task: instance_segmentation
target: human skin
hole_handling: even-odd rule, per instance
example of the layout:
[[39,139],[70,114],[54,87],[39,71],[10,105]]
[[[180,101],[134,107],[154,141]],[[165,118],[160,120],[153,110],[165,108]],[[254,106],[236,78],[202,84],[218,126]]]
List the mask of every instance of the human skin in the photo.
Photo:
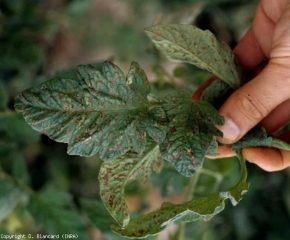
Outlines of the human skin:
[[[265,59],[269,60],[267,64],[258,75],[234,92],[226,101],[219,110],[219,113],[225,117],[225,124],[218,128],[224,133],[224,137],[218,140],[222,143],[229,144],[236,142],[242,137],[252,128],[258,124],[262,125],[266,129],[268,134],[272,134],[276,132],[284,126],[290,121],[290,0],[262,0],[259,4],[251,27],[235,48],[234,52],[237,56],[240,62],[244,72],[252,71],[258,68]],[[256,164],[263,169],[267,171],[276,171],[284,169],[290,166],[290,151],[275,149],[277,148],[244,148],[242,154],[248,161]],[[202,85],[194,94],[192,100],[198,100],[204,90],[215,78],[213,75],[209,80]],[[234,154],[229,147],[219,147],[218,152],[218,157],[226,157]],[[290,132],[287,132],[280,138],[285,141],[290,141]]]

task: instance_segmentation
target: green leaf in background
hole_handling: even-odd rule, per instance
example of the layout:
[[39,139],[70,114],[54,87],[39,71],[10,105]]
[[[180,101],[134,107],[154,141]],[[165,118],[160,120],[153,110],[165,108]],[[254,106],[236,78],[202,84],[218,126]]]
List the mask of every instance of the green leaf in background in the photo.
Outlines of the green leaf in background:
[[12,174],[12,176],[23,183],[28,183],[29,181],[29,177],[26,163],[22,155],[17,151],[15,151],[12,156],[13,156]]
[[124,189],[126,184],[131,181],[136,179],[142,181],[143,183],[147,182],[152,170],[153,170],[159,173],[163,165],[163,162],[160,155],[159,148],[158,144],[150,143],[147,147],[145,151],[142,155],[138,156],[137,154],[133,153],[132,154],[128,153],[120,158],[111,161],[105,162],[102,165],[99,173],[100,189],[100,193],[104,204],[110,213],[120,226],[124,227],[128,224],[130,220],[130,216],[126,202],[124,196]]
[[32,195],[28,206],[28,210],[32,215],[34,219],[37,226],[42,226],[47,234],[77,234],[80,239],[87,239],[87,236],[84,225],[76,211],[72,208],[71,203],[72,200],[70,195],[64,192],[47,191],[41,193]]
[[6,108],[8,103],[8,98],[6,90],[3,83],[2,82],[0,78],[0,111]]
[[241,167],[241,177],[239,182],[233,187],[226,191],[194,199],[183,204],[163,203],[161,209],[135,219],[131,220],[129,224],[124,228],[114,225],[111,229],[120,235],[133,238],[134,237],[145,237],[149,235],[154,235],[161,231],[173,223],[179,220],[186,221],[194,221],[199,219],[208,220],[224,209],[226,199],[230,199],[231,203],[235,205],[242,199],[242,195],[248,190],[248,183],[246,182],[247,172],[244,158],[239,153],[238,155]]
[[15,112],[9,111],[5,111],[7,112],[0,112],[0,130],[5,131],[7,134],[9,136],[14,140],[18,142],[27,142],[27,140],[31,141],[35,141],[39,140],[40,134],[35,131],[26,123],[21,115]]
[[97,228],[102,231],[107,231],[110,229],[110,225],[114,222],[114,220],[109,213],[102,202],[100,201],[82,198],[80,201],[81,207],[82,207],[82,211],[87,215],[91,223]]
[[29,182],[29,177],[25,160],[20,151],[16,143],[15,142],[11,142],[11,138],[5,139],[2,134],[2,138],[0,141],[0,168],[3,172],[8,174],[18,181],[22,184],[25,184]]
[[181,62],[187,62],[212,73],[235,89],[241,85],[242,78],[234,55],[228,45],[224,43],[219,43],[215,36],[209,31],[203,31],[191,25],[173,24],[169,24],[167,25],[158,25],[146,28],[145,31],[158,50],[165,54],[165,55],[169,60]]
[[[132,147],[136,152],[141,153],[145,150],[146,144],[146,131],[157,141],[163,140],[164,136],[164,132],[159,124],[157,124],[148,108],[154,108],[154,103],[150,103],[147,98],[150,91],[150,87],[148,81],[144,72],[137,63],[133,62],[129,71],[127,79],[118,67],[109,62],[104,62],[102,73],[96,70],[91,65],[79,66],[78,71],[78,80],[57,78],[44,83],[37,87],[28,90],[16,97],[16,102],[15,107],[17,111],[22,113],[27,123],[31,125],[34,129],[47,135],[56,141],[68,143],[68,153],[83,156],[90,156],[99,153],[101,159],[106,160],[113,159],[125,153]],[[160,128],[158,132],[152,130]]]
[[[13,210],[22,199],[24,195],[24,194],[13,182],[6,180],[0,180],[0,221],[4,220],[5,218],[11,214]],[[1,172],[0,175],[1,177]]]
[[202,166],[205,155],[215,155],[216,153],[217,143],[215,137],[221,137],[222,133],[214,125],[222,125],[224,122],[224,118],[218,114],[218,113],[209,103],[202,101],[192,102],[189,94],[184,91],[168,94],[164,101],[163,107],[169,121],[169,126],[165,141],[160,145],[160,149],[163,159],[171,162],[178,172],[187,177],[192,176],[197,168],[198,169]]

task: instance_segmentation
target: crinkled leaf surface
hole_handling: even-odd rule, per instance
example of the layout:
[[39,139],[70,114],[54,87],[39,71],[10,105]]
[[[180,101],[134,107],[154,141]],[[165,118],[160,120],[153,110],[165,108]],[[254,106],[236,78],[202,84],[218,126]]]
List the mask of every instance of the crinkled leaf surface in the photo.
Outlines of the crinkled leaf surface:
[[238,156],[241,164],[241,177],[239,183],[227,191],[209,195],[204,197],[197,198],[183,204],[178,204],[164,203],[160,209],[130,221],[130,223],[124,228],[115,225],[112,229],[119,234],[125,236],[133,238],[134,237],[145,237],[149,235],[154,235],[178,220],[187,221],[194,221],[199,219],[208,220],[224,209],[224,201],[229,198],[234,206],[242,199],[242,195],[248,190],[248,185],[246,181],[247,173],[245,163],[245,158],[244,160],[240,153]]
[[[68,143],[68,153],[74,155],[89,156],[99,153],[101,159],[106,160],[113,159],[123,154],[133,147],[136,152],[141,153],[145,150],[146,144],[146,132],[157,141],[162,141],[164,137],[164,133],[163,128],[156,123],[149,108],[154,108],[153,104],[148,101],[147,96],[151,90],[148,81],[144,72],[137,63],[133,62],[126,79],[124,75],[118,67],[109,62],[105,62],[101,73],[89,65],[79,65],[77,75],[79,80],[58,78],[46,82],[37,87],[29,89],[16,97],[16,102],[15,107],[17,111],[22,113],[27,123],[31,125],[34,129],[47,135],[56,141]],[[156,129],[160,131],[153,131]]]
[[79,239],[88,239],[87,236],[84,224],[82,222],[80,217],[76,211],[72,208],[71,203],[72,201],[71,196],[66,193],[62,192],[50,191],[45,191],[31,196],[30,201],[28,205],[28,209],[31,214],[35,220],[36,226],[43,226],[45,230],[48,234],[78,234]]
[[163,164],[160,156],[159,147],[157,143],[151,143],[148,141],[147,147],[144,153],[139,156],[135,153],[128,153],[121,157],[111,161],[105,162],[102,165],[99,174],[100,188],[100,192],[103,202],[110,213],[119,224],[123,227],[127,225],[130,219],[128,208],[124,196],[124,189],[126,184],[131,181],[135,179],[145,182],[147,181],[150,175],[152,170],[160,172]]
[[163,158],[164,159],[172,163],[175,168],[182,174],[187,177],[192,176],[196,169],[202,166],[205,155],[215,155],[217,146],[216,136],[221,137],[222,133],[214,125],[222,125],[224,122],[224,118],[218,114],[218,112],[208,103],[204,101],[191,102],[191,96],[185,91],[171,93],[164,99],[163,108],[165,110],[169,123],[168,131],[164,142],[160,146],[161,153]]
[[241,85],[242,78],[234,55],[228,45],[224,43],[219,43],[215,36],[208,30],[204,31],[191,25],[173,24],[166,25],[158,25],[146,28],[145,31],[157,49],[164,53],[169,60],[176,61],[187,62],[212,73],[235,89]]

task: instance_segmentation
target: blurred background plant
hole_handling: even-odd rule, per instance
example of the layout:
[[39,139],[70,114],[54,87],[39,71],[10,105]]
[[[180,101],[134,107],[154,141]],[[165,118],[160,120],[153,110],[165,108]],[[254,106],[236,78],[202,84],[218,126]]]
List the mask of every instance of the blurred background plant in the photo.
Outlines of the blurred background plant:
[[[14,110],[14,97],[22,91],[51,78],[56,75],[64,77],[74,77],[74,68],[79,64],[91,63],[97,68],[106,60],[111,60],[126,73],[132,60],[138,61],[152,83],[153,92],[161,97],[169,91],[176,88],[186,88],[193,91],[210,75],[192,66],[167,62],[153,47],[142,31],[143,27],[164,23],[180,23],[193,24],[203,29],[210,29],[218,38],[233,47],[250,26],[258,0],[213,0],[209,1],[185,0],[109,0],[0,0],[0,234],[50,234],[75,233],[79,235],[79,239],[124,239],[110,231],[110,224],[114,222],[102,204],[99,194],[98,173],[101,163],[97,156],[89,158],[66,155],[66,144],[56,143],[32,130]],[[208,222],[201,221],[185,224],[175,224],[158,235],[147,239],[171,239],[175,240],[200,239],[215,240],[250,239],[281,240],[290,239],[290,169],[275,173],[267,173],[248,163],[250,189],[240,204],[234,208],[229,204],[223,212]],[[223,189],[234,184],[237,180],[239,170],[235,159],[221,159],[216,161],[206,161],[204,169],[190,179],[182,177],[167,163],[160,174],[153,174],[149,183],[145,185],[135,182],[130,183],[126,189],[128,204],[133,217],[158,208],[164,200],[179,203],[196,196],[200,196]]]

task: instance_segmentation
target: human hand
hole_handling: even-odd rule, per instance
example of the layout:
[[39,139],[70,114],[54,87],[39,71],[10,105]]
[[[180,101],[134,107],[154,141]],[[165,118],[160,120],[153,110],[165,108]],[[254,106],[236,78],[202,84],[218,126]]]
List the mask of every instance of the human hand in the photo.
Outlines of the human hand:
[[[224,137],[218,141],[228,144],[236,142],[252,128],[259,123],[266,128],[268,134],[272,134],[276,132],[290,121],[290,0],[261,0],[256,13],[252,26],[236,47],[234,51],[240,61],[242,67],[245,72],[253,70],[258,67],[265,58],[269,60],[268,64],[256,77],[234,92],[227,100],[220,109],[219,113],[225,117],[225,125],[218,128],[224,133]],[[249,161],[256,164],[263,169],[269,171],[274,171],[281,170],[290,166],[290,151],[281,150],[272,148],[244,148],[242,154]],[[206,83],[201,86],[193,96],[193,100],[199,99],[203,90],[215,79],[212,76]],[[234,155],[228,147],[219,147],[219,157],[224,157]],[[290,140],[290,131],[281,136],[284,141]]]

